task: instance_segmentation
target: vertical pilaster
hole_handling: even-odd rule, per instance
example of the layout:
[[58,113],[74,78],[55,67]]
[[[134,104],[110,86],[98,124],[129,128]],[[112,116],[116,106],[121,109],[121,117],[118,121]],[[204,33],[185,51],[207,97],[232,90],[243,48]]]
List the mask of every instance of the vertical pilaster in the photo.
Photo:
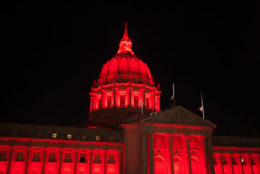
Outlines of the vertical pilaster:
[[78,153],[80,152],[76,151],[75,152],[74,165],[74,174],[78,173],[77,172],[77,168],[78,158]]
[[106,174],[107,166],[107,153],[105,149],[104,151],[104,174]]
[[170,157],[170,160],[171,174],[174,174],[173,157],[173,137],[171,136],[169,136],[169,145],[170,155],[169,153]]
[[209,136],[205,139],[207,139],[206,142],[207,147],[206,149],[208,157],[207,160],[208,160],[209,174],[213,174],[215,173],[214,170],[214,161],[213,156],[212,143],[211,145],[212,141],[212,137],[210,136]]
[[93,108],[93,97],[90,93],[90,112],[92,112]]
[[132,107],[134,107],[132,101],[132,96],[133,98],[132,91],[132,86],[130,82],[129,85],[129,105],[130,109]]
[[[103,105],[104,101],[103,91],[104,93],[103,89],[103,85],[101,85],[100,94],[101,95],[100,100],[100,106],[97,107],[101,107],[98,109],[103,109],[104,103]],[[99,104],[99,100],[98,98],[98,102]]]
[[154,174],[154,141],[153,134],[150,134],[149,137],[149,152],[150,166],[150,174]]
[[221,166],[222,174],[224,174],[224,167],[222,162],[223,160],[223,156],[224,155],[220,154],[220,158]]
[[208,158],[207,144],[206,146],[207,142],[205,141],[207,141],[206,137],[202,136],[202,140],[201,141],[202,145],[201,154],[202,152],[201,158],[202,156],[202,161],[204,166],[202,167],[204,168],[203,171],[204,174],[209,174],[209,164],[208,166],[209,161],[207,160]]
[[10,174],[11,167],[13,156],[13,148],[10,147],[10,152],[9,159],[8,163],[7,174]]
[[59,158],[59,162],[58,173],[61,174],[61,170],[62,160],[62,156],[63,152],[62,154],[62,149],[60,149]]
[[43,157],[42,161],[43,159],[42,166],[42,174],[44,174],[45,167],[46,159],[47,161],[46,156],[46,152],[47,154],[45,147],[43,150]]
[[30,152],[30,148],[26,148],[26,152],[25,150],[26,155],[25,166],[25,174],[27,174],[28,170],[29,158]]
[[253,174],[253,167],[251,161],[250,155],[249,154],[245,155],[247,156],[248,166],[250,173],[251,174]]
[[89,158],[89,174],[92,174],[92,150],[90,150],[89,153],[90,153]]
[[243,169],[242,163],[241,160],[241,154],[239,154],[237,158],[239,159],[237,160],[238,162],[239,167],[240,171],[241,174],[244,174]]
[[113,98],[112,107],[116,107],[116,83],[114,83],[113,92],[113,97],[112,95]]
[[234,174],[234,169],[232,161],[232,157],[230,153],[227,154],[227,155],[229,163],[229,167],[231,172],[231,174]]
[[184,139],[185,153],[186,158],[185,162],[186,170],[186,174],[191,174],[191,167],[190,152],[190,141],[189,137],[185,136]]

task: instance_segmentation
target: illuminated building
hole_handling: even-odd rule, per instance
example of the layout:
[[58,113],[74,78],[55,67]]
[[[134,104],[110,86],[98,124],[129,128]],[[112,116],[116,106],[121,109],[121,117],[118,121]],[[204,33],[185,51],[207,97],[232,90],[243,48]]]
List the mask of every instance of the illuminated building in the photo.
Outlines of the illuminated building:
[[254,138],[228,137],[212,136],[215,125],[208,121],[180,106],[175,107],[164,111],[160,111],[160,91],[151,75],[149,68],[143,61],[136,57],[132,49],[132,43],[125,27],[125,31],[116,55],[104,65],[98,79],[93,85],[90,94],[90,115],[85,125],[88,127],[66,127],[0,123],[0,174],[99,174],[215,174],[260,174],[260,139]]
[[[117,54],[103,66],[98,80],[94,84],[90,93],[90,115],[88,119],[88,123],[95,125],[110,126],[116,126],[123,120],[127,118],[140,113],[140,109],[142,108],[144,113],[148,113],[156,111],[160,111],[160,91],[155,85],[154,80],[148,67],[143,61],[136,57],[136,56],[132,49],[132,42],[128,35],[126,25],[124,34],[120,42]],[[122,113],[120,117],[117,114]]]

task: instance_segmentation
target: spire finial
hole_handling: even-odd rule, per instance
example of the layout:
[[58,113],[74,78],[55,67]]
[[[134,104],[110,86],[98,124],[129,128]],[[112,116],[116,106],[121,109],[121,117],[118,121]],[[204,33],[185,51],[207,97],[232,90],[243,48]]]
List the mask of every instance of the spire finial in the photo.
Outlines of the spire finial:
[[135,53],[132,50],[132,42],[128,35],[127,28],[127,22],[125,22],[125,24],[124,33],[119,45],[119,49],[117,53],[120,54],[125,54],[129,53],[133,55]]
[[122,40],[129,40],[129,38],[127,30],[127,22],[125,22],[125,25],[124,32]]

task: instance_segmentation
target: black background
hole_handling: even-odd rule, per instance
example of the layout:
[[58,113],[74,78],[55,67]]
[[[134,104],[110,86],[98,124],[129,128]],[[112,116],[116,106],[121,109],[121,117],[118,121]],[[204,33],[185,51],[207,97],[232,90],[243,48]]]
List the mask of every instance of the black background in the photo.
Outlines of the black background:
[[161,108],[165,108],[171,105],[170,98],[172,94],[172,82],[175,82],[176,104],[181,105],[194,112],[201,115],[198,109],[200,105],[200,90],[203,91],[206,118],[217,125],[215,134],[228,135],[234,135],[259,136],[260,131],[259,72],[259,43],[260,39],[259,10],[259,1],[230,1],[174,1],[170,4],[162,1],[132,2],[123,1],[119,3],[109,1],[94,3],[75,3],[22,2],[17,2],[2,4],[1,11],[1,98],[2,102],[1,117],[0,121],[24,123],[66,125],[77,125],[81,123],[87,118],[89,110],[89,92],[93,81],[97,79],[103,65],[116,54],[119,42],[123,34],[124,22],[128,22],[128,33],[133,42],[133,49],[137,56],[148,64],[151,72],[162,91]]

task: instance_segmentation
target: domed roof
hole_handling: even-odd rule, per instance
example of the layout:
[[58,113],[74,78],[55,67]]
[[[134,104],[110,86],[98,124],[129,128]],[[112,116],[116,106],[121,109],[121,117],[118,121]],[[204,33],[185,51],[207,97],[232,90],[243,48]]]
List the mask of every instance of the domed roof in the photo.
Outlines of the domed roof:
[[137,58],[132,49],[132,42],[127,33],[127,26],[125,23],[125,29],[123,37],[120,42],[119,47],[119,49],[116,55],[112,59],[108,61],[104,64],[98,79],[97,84],[98,85],[103,84],[107,84],[115,82],[123,83],[126,82],[133,82],[142,84],[144,83],[150,86],[154,86],[154,81],[152,76],[148,67],[143,61],[138,58]]

